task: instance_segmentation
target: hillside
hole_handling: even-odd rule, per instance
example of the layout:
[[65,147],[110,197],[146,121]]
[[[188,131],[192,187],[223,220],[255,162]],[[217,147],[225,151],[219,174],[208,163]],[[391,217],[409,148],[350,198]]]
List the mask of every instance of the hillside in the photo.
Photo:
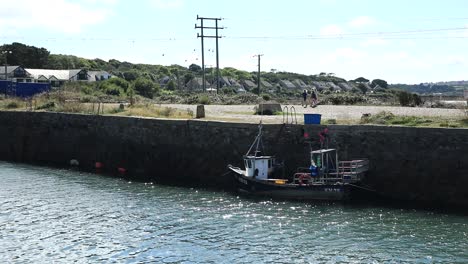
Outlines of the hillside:
[[[26,68],[51,69],[72,69],[105,70],[130,82],[142,78],[150,80],[159,85],[165,77],[177,81],[177,86],[183,86],[196,77],[202,77],[202,70],[201,66],[194,64],[188,66],[174,65],[168,66],[144,64],[135,64],[128,62],[123,62],[113,59],[106,61],[98,58],[94,59],[86,59],[72,55],[52,54],[45,48],[39,48],[16,43],[0,46],[1,51],[7,50],[12,52],[7,54],[8,65],[20,65]],[[399,89],[412,93],[424,94],[439,93],[450,95],[462,95],[464,89],[468,89],[468,81],[459,81],[439,83],[424,83],[417,85],[397,84],[387,85],[387,81],[379,79],[369,80],[363,77],[348,81],[333,74],[324,72],[313,75],[306,75],[288,72],[261,72],[261,79],[272,85],[272,89],[282,86],[289,89],[288,85],[298,90],[316,88],[320,90],[339,90],[365,93],[375,87]],[[227,67],[220,70],[220,76],[240,82],[248,80],[257,83],[257,73]],[[208,83],[215,83],[215,68],[205,68],[205,75]],[[0,65],[6,64],[3,55],[0,59]],[[254,86],[246,89],[255,92]]]

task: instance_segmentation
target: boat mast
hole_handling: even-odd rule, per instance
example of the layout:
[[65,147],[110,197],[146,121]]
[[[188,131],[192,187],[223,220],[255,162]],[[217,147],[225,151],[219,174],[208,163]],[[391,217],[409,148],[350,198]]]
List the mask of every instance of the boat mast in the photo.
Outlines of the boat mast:
[[[263,152],[262,134],[262,124],[260,121],[259,127],[258,125],[259,131],[254,141],[247,152],[246,155],[247,157],[250,153],[251,154],[253,148],[255,145],[255,150],[252,154],[256,157],[258,153]],[[259,149],[261,146],[261,152]]]

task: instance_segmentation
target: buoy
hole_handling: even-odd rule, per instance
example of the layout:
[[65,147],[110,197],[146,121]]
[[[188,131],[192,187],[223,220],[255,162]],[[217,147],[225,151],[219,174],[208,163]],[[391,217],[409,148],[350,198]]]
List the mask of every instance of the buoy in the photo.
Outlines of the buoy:
[[96,162],[95,164],[95,168],[98,169],[104,168],[103,167],[103,163],[99,162]]
[[304,138],[307,138],[305,139],[309,138],[309,134],[307,132],[305,133],[304,134]]
[[126,173],[126,169],[121,167],[120,167],[117,169],[120,174],[125,174]]
[[79,166],[79,161],[75,159],[71,159],[70,161],[70,165],[73,166]]

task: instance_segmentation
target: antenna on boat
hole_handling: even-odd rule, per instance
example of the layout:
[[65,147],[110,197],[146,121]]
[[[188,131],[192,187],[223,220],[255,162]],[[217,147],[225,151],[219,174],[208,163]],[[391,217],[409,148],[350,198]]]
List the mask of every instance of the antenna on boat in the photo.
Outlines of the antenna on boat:
[[[254,156],[256,156],[260,153],[263,152],[262,132],[262,123],[261,120],[258,127],[259,129],[259,131],[254,141],[247,152],[246,155],[247,157],[252,151],[254,146],[255,146],[255,150],[253,153]],[[261,149],[261,150],[259,149],[260,147]]]

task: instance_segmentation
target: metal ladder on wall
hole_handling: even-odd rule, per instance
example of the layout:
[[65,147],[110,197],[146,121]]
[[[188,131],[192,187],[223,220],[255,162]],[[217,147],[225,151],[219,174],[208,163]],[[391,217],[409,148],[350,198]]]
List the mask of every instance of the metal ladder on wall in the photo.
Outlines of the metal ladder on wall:
[[289,133],[291,130],[291,126],[289,125],[297,124],[297,118],[296,111],[294,106],[284,106],[283,109],[282,113],[283,117],[283,123],[285,128],[285,132]]
[[[283,109],[282,113],[283,117],[283,123],[286,124],[297,124],[297,120],[295,107],[293,106],[287,107],[289,106],[284,106]],[[291,120],[288,119],[291,118]]]

